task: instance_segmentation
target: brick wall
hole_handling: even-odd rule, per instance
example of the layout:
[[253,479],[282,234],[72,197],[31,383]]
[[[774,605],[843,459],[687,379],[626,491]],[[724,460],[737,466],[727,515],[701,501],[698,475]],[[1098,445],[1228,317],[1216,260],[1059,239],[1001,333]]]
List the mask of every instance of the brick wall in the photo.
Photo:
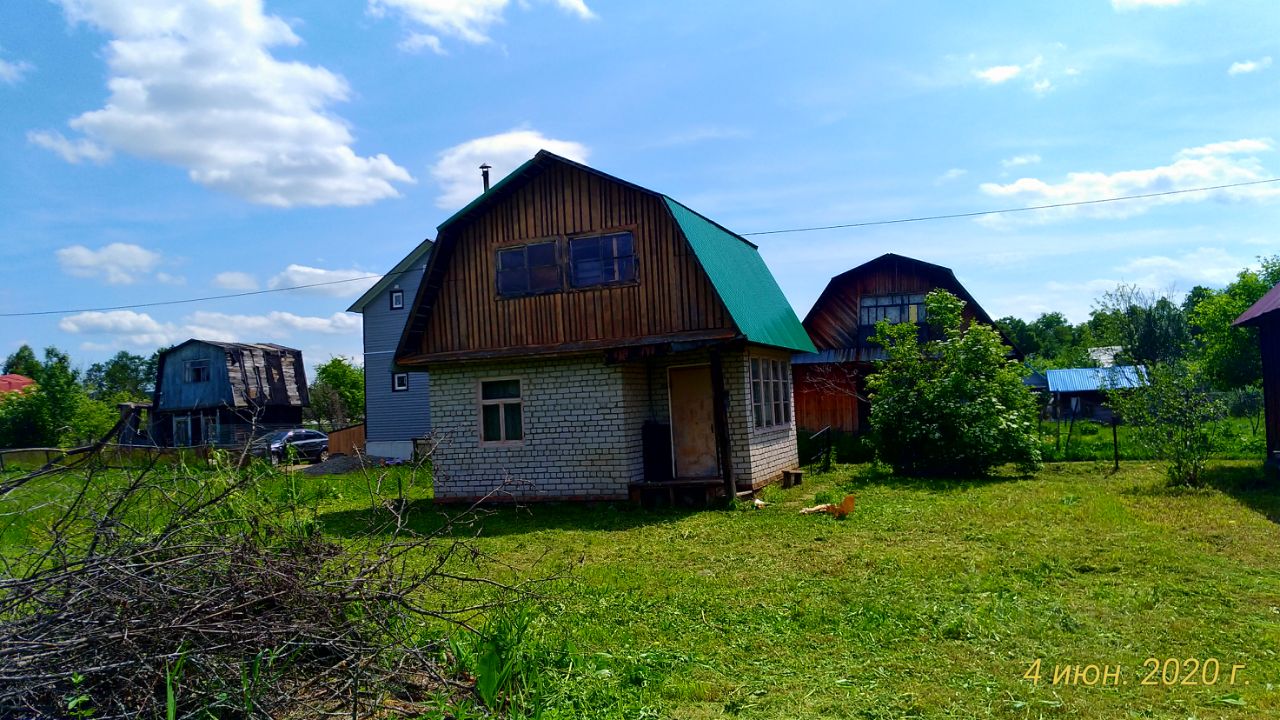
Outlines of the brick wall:
[[[439,365],[432,367],[431,417],[443,440],[435,455],[436,497],[446,500],[478,499],[506,483],[502,496],[520,499],[618,499],[627,497],[629,483],[643,481],[642,426],[645,420],[670,423],[666,370],[673,366],[709,363],[709,353],[704,350],[621,364],[605,364],[599,355],[496,363]],[[734,473],[739,486],[757,488],[779,479],[782,471],[799,466],[794,419],[789,425],[755,429],[752,417],[749,360],[753,357],[789,360],[788,352],[754,346],[722,353],[729,406],[729,431]],[[521,379],[524,442],[514,445],[481,445],[480,439],[479,381],[500,378]]]
[[[501,496],[522,499],[618,499],[627,497],[628,483],[643,480],[641,430],[647,407],[643,365],[607,365],[597,356],[483,364],[440,365],[432,367],[431,411],[436,429],[444,438],[434,457],[436,497],[453,501],[482,497],[506,483]],[[519,378],[521,383],[524,440],[514,445],[481,445],[480,436],[479,381],[498,378]]]

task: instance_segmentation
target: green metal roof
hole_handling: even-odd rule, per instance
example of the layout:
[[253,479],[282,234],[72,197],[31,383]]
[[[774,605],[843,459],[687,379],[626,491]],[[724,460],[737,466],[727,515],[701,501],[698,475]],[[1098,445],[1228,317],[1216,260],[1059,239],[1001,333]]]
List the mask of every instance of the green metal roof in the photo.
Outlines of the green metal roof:
[[414,270],[420,270],[425,268],[427,254],[435,243],[428,239],[421,243],[349,307],[346,311],[356,313],[363,313],[366,306],[385,289],[398,280],[402,275]]
[[817,352],[796,314],[753,244],[667,196],[662,195],[666,205],[684,234],[739,329],[749,341],[804,352]]

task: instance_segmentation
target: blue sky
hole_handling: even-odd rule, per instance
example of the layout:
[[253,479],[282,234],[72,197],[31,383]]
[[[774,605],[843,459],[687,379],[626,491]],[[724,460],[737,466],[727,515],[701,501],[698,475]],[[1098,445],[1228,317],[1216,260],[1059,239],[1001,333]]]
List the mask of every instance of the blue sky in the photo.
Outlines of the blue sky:
[[[741,233],[1056,203],[1268,179],[1280,174],[1280,12],[1273,1],[1103,0],[1066,3],[737,2],[639,3],[598,0],[280,0],[16,0],[0,10],[0,313],[126,305],[365,276],[386,271],[479,189],[477,165],[488,161],[500,177],[542,146],[669,195]],[[1095,297],[1122,281],[1175,292],[1224,283],[1259,255],[1280,252],[1280,183],[1078,208],[753,238],[801,317],[830,277],[887,251],[950,266],[992,315],[1034,316],[1050,309],[1084,320]],[[343,311],[369,283],[361,281],[315,289],[155,308],[0,319],[0,352],[55,343],[86,364],[125,348],[138,353],[192,336],[274,341],[302,348],[310,364],[360,351],[359,318]]]

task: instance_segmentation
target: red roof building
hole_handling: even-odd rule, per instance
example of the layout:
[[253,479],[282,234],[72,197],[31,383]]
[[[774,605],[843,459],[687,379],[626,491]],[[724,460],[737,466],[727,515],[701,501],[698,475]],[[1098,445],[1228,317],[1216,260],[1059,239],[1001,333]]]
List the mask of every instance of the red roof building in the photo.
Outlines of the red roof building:
[[34,380],[28,377],[17,374],[0,375],[0,393],[16,392],[35,384]]

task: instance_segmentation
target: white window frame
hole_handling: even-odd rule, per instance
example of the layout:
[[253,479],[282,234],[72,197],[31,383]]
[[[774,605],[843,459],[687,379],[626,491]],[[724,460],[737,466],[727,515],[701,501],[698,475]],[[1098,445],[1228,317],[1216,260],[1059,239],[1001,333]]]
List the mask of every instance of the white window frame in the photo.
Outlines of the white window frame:
[[392,373],[392,392],[407,392],[409,389],[409,374],[404,372]]
[[769,431],[791,427],[793,418],[791,369],[789,360],[762,356],[750,356],[749,361],[748,375],[752,425],[756,431]]
[[404,308],[404,290],[397,288],[391,291],[389,297],[391,310],[399,310]]
[[[211,381],[211,362],[207,359],[193,359],[184,361],[184,383],[202,383]],[[203,368],[204,372],[204,378],[199,380],[193,379],[193,370],[197,368]]]
[[[522,377],[514,376],[488,377],[479,379],[476,384],[477,420],[477,436],[480,445],[486,447],[510,447],[523,445],[528,433],[524,415],[525,397],[526,386]],[[516,405],[520,414],[520,422],[521,438],[514,440],[506,439],[506,419],[507,407],[501,409],[500,428],[503,439],[499,440],[486,440],[484,434],[484,408],[491,405]],[[487,400],[483,397],[483,387],[485,383],[504,382],[515,381],[518,385],[519,392],[517,398],[507,398]]]

